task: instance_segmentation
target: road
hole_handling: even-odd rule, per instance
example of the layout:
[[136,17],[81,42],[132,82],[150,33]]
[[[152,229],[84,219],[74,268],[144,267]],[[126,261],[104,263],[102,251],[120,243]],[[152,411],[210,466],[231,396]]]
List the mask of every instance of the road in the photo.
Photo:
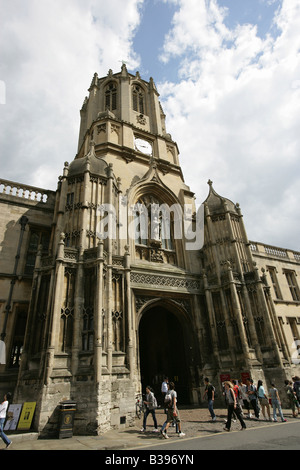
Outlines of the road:
[[222,432],[215,434],[205,436],[190,438],[178,438],[176,435],[168,440],[160,440],[156,445],[143,447],[145,450],[150,451],[158,450],[162,451],[173,450],[171,451],[208,450],[300,450],[300,421],[290,421],[285,423],[278,422],[262,427],[259,426],[250,428],[244,431],[240,431]]

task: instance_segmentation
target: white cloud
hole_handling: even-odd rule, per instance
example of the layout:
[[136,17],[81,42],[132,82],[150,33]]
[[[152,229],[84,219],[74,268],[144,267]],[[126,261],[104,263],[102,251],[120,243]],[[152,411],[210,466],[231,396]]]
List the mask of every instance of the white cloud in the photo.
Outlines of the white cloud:
[[[169,64],[180,63],[179,83],[157,83],[167,120],[168,130],[178,143],[181,153],[181,162],[186,182],[197,195],[199,204],[206,198],[208,190],[206,180],[212,179],[217,192],[241,204],[249,237],[268,243],[300,250],[299,241],[300,222],[296,191],[299,187],[300,121],[299,103],[300,97],[300,0],[277,0],[278,7],[270,34],[262,38],[258,34],[256,25],[242,24],[229,28],[227,18],[231,11],[220,6],[217,0],[159,0],[177,7],[171,30],[167,33],[161,59],[165,65],[167,77]],[[129,70],[137,70],[141,59],[135,54],[133,44],[135,31],[140,23],[140,10],[143,0],[17,0],[0,0],[2,14],[0,20],[0,128],[1,174],[3,178],[52,189],[56,188],[57,177],[61,174],[64,161],[71,161],[76,154],[79,125],[79,111],[95,71],[102,77],[110,68],[119,72],[122,59],[127,61]]]
[[173,56],[177,56],[187,52],[199,52],[201,49],[205,51],[212,49],[218,49],[222,44],[223,39],[230,39],[231,35],[229,30],[225,26],[223,22],[227,10],[218,6],[216,0],[212,0],[208,3],[203,1],[195,0],[186,0],[184,1],[178,1],[180,8],[175,14],[173,20],[173,28],[166,36],[164,51],[161,57],[162,61],[166,63]]
[[8,1],[0,0],[1,12],[0,29],[1,59],[0,78],[6,85],[6,104],[1,106],[1,133],[2,177],[38,186],[55,189],[57,178],[61,173],[64,161],[71,161],[76,154],[79,125],[79,111],[95,71],[102,77],[112,68],[119,72],[122,60],[128,61],[128,67],[137,68],[140,59],[134,53],[132,43],[135,29],[139,23],[139,7],[143,0],[127,0],[125,5],[123,0],[50,0],[14,0]]
[[162,59],[166,63],[175,58],[180,60],[181,80],[178,84],[170,83],[158,84],[167,120],[168,130],[177,142],[181,151],[181,161],[186,181],[198,197],[198,203],[207,197],[208,187],[204,184],[210,177],[214,182],[215,190],[222,195],[240,203],[244,215],[249,237],[268,243],[300,250],[299,239],[300,221],[296,189],[300,187],[299,165],[300,161],[300,117],[299,108],[300,90],[298,86],[300,75],[300,0],[284,0],[274,16],[274,24],[277,34],[273,36],[269,34],[263,39],[258,36],[256,26],[249,24],[241,24],[230,30],[224,24],[226,10],[219,7],[217,1],[182,0],[173,20],[173,28],[166,37]]

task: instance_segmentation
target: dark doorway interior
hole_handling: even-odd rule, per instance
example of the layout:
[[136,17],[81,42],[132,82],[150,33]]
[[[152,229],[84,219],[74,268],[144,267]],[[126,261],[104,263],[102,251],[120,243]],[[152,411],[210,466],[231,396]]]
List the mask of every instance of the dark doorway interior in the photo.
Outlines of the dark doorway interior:
[[143,392],[144,394],[146,385],[150,385],[154,390],[159,403],[161,402],[161,385],[164,375],[168,375],[169,381],[174,381],[176,390],[178,395],[178,404],[189,404],[189,377],[186,357],[183,331],[183,327],[177,316],[165,308],[159,306],[146,311],[142,316],[139,327],[139,338],[140,358],[141,376]]

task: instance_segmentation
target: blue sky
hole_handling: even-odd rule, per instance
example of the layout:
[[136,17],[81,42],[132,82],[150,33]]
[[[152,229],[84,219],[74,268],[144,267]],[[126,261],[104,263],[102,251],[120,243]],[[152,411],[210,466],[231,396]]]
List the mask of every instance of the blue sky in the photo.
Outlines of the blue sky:
[[158,82],[166,80],[177,80],[177,63],[173,64],[168,64],[168,68],[159,59],[162,49],[166,32],[170,29],[173,16],[176,10],[175,5],[170,3],[164,3],[158,0],[146,0],[141,8],[141,21],[133,41],[134,48],[141,58],[141,62],[140,73],[151,76]]
[[219,5],[228,8],[228,15],[225,20],[226,25],[231,28],[235,27],[238,24],[249,23],[257,25],[259,36],[263,37],[275,28],[272,28],[274,14],[281,3],[281,0],[270,1],[258,0],[219,0]]
[[54,190],[65,161],[73,161],[77,148],[80,109],[94,73],[104,77],[109,69],[118,72],[124,59],[131,74],[138,70],[144,79],[154,78],[166,116],[167,130],[178,145],[185,182],[196,195],[198,205],[207,198],[208,190],[207,182],[210,178],[218,193],[240,204],[250,239],[300,251],[300,221],[299,200],[300,176],[300,0],[109,0],[0,0],[0,134],[1,174],[3,178]]
[[[134,50],[140,55],[141,63],[140,72],[147,74],[151,73],[157,82],[168,80],[178,81],[178,61],[173,59],[168,63],[168,67],[159,59],[162,51],[166,32],[171,29],[173,16],[178,9],[176,2],[165,2],[162,0],[145,0],[140,8],[141,18],[137,31],[133,40]],[[281,0],[218,0],[218,4],[222,7],[226,9],[226,15],[224,19],[224,23],[228,28],[232,29],[239,25],[248,23],[256,25],[258,37],[264,38],[268,33],[275,37],[279,33],[273,22],[274,15],[281,4]]]

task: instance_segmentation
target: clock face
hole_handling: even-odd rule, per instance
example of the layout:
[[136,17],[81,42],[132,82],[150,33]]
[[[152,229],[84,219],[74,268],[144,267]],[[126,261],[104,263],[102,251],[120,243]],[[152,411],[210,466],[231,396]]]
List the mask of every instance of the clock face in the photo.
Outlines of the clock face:
[[148,141],[138,138],[136,138],[135,141],[135,146],[137,150],[147,155],[152,155],[152,145]]

